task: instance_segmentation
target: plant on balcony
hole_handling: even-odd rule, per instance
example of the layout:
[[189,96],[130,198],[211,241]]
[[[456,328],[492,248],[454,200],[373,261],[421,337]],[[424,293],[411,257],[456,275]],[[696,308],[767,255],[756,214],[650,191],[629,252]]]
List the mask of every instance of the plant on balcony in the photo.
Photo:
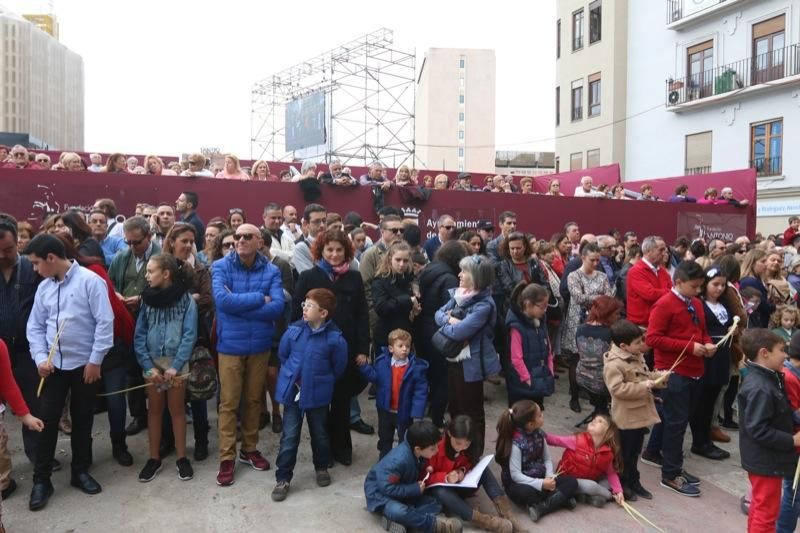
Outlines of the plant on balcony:
[[727,68],[715,78],[715,94],[722,94],[734,90],[734,88],[742,86],[738,79],[737,72],[731,68]]

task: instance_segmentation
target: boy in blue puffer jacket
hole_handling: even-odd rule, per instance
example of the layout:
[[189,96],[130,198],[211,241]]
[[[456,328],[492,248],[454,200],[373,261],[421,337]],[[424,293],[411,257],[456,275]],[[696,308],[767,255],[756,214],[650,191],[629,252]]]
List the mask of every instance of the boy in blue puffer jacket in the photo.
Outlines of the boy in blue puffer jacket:
[[334,384],[346,369],[348,354],[347,345],[340,330],[330,318],[336,307],[336,297],[329,289],[311,289],[302,304],[303,319],[292,323],[282,337],[278,354],[281,364],[276,391],[276,400],[284,406],[283,430],[277,459],[276,486],[270,495],[275,502],[286,500],[295,467],[304,414],[308,423],[317,484],[321,487],[329,486],[332,481],[327,469],[331,460],[331,449],[329,436],[326,428],[328,407],[332,399]]
[[366,364],[366,357],[356,362],[361,363],[359,370],[366,380],[377,385],[376,400],[379,422],[377,446],[380,460],[391,451],[396,430],[401,443],[409,424],[415,419],[423,419],[428,392],[427,371],[429,363],[415,357],[411,350],[412,337],[410,333],[402,329],[393,329],[388,336],[388,347],[383,348],[383,353],[376,359],[374,365]]
[[446,533],[462,533],[462,524],[458,518],[442,518],[436,516],[441,510],[441,505],[435,498],[423,494],[426,484],[420,475],[421,460],[435,456],[441,435],[439,430],[428,420],[413,423],[408,429],[404,441],[369,470],[364,485],[367,508],[370,512],[381,513],[382,526],[386,531],[404,533],[407,527],[427,532]]

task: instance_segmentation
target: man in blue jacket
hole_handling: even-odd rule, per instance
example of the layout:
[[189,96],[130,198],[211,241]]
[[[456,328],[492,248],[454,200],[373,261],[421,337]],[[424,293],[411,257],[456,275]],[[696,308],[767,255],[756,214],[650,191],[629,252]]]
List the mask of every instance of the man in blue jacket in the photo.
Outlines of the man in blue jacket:
[[219,360],[218,367],[220,379],[219,431],[220,467],[216,483],[221,486],[233,485],[235,468],[237,411],[241,400],[243,408],[241,417],[242,443],[238,457],[239,461],[261,471],[270,469],[270,464],[257,449],[259,420],[261,409],[260,397],[264,392],[269,355],[276,322],[281,316],[285,304],[280,271],[258,252],[263,244],[260,230],[252,224],[242,224],[235,231],[236,251],[215,262],[212,269],[212,284],[217,313],[217,329]]

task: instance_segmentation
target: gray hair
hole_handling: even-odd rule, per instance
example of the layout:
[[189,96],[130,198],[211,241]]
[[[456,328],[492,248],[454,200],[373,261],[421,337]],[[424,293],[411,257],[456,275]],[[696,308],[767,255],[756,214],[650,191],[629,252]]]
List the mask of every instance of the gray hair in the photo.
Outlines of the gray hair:
[[725,187],[721,189],[721,194],[731,193],[732,195],[733,191],[731,187]]
[[655,249],[658,248],[658,241],[664,241],[663,237],[652,235],[654,236],[646,236],[642,242],[641,247],[643,254],[646,254]]
[[150,226],[148,221],[144,217],[140,216],[135,216],[125,220],[123,224],[123,232],[131,232],[139,229],[144,237],[150,234]]
[[311,170],[316,170],[317,164],[313,161],[309,160],[305,160],[302,164],[301,169],[301,174],[305,174],[307,172]]
[[470,275],[473,281],[474,288],[477,292],[493,285],[495,278],[495,270],[493,262],[487,256],[476,255],[474,256],[465,256],[459,263],[459,268]]
[[338,159],[334,159],[329,163],[329,167],[333,165],[342,165],[342,162]]
[[438,221],[438,225],[441,226],[448,219],[455,221],[454,217],[451,217],[453,216],[446,214],[444,214],[439,217]]
[[384,167],[382,163],[378,161],[373,161],[369,166],[370,169],[375,168],[379,169],[383,169]]
[[611,243],[617,241],[612,236],[606,235],[598,236],[596,241],[598,246],[601,248],[606,248],[611,245]]

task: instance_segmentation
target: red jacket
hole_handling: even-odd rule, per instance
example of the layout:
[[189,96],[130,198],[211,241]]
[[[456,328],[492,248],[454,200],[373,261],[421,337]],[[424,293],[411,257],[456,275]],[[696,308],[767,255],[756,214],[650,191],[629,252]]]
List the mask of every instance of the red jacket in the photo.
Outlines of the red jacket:
[[[783,370],[786,393],[790,406],[793,412],[800,410],[800,379],[790,370],[784,366]],[[800,430],[800,425],[795,422],[794,427],[795,431]],[[800,446],[797,450],[800,454]]]
[[593,439],[587,431],[576,435],[576,445],[575,449],[566,448],[557,469],[572,477],[583,479],[597,480],[606,475],[613,463],[614,455],[609,445],[603,445],[595,450]]
[[790,225],[785,231],[783,235],[783,246],[788,246],[792,244],[792,240],[797,233]]
[[627,301],[626,306],[627,319],[635,324],[643,327],[647,327],[651,307],[665,294],[669,292],[672,287],[672,281],[667,270],[663,267],[658,267],[658,276],[644,260],[640,260],[630,268],[627,275],[626,288]]
[[30,411],[24,400],[20,390],[14,378],[12,371],[8,349],[4,341],[0,340],[0,403],[8,403],[15,415],[20,417],[29,413]]
[[[692,298],[692,304],[698,324],[694,323],[692,315],[688,310],[687,304],[677,295],[671,291],[661,297],[652,308],[646,336],[647,345],[654,349],[655,368],[659,370],[669,370],[692,338],[692,343],[696,342],[702,344],[711,343],[711,339],[707,333],[703,304],[697,297]],[[684,377],[697,378],[702,377],[705,369],[704,358],[693,355],[693,344],[686,348],[685,356],[680,364],[673,371]]]
[[433,470],[425,484],[428,485],[439,483],[446,483],[446,475],[452,471],[462,468],[466,471],[471,470],[474,466],[464,452],[460,453],[452,460],[446,455],[446,440],[450,438],[446,433],[439,444],[436,454],[427,460],[420,471],[420,479],[423,479],[427,473],[426,471],[428,466],[432,466]]

